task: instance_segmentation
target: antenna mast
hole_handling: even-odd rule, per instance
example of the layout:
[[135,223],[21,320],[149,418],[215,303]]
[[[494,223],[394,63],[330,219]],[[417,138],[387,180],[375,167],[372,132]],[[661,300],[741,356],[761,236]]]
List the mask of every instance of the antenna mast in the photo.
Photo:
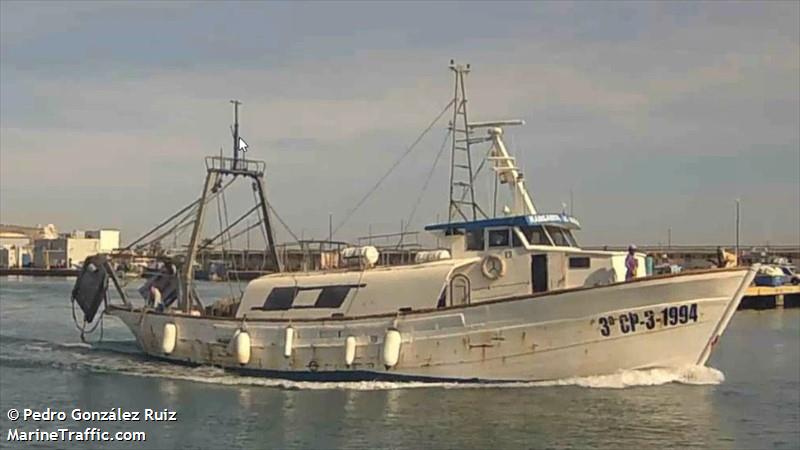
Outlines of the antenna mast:
[[239,134],[238,111],[238,107],[243,103],[237,100],[232,100],[230,101],[234,106],[234,116],[233,139],[233,169],[236,169],[238,165],[239,141]]
[[449,128],[452,139],[450,177],[449,222],[461,220],[477,220],[479,215],[487,217],[476,202],[474,188],[472,162],[470,146],[473,142],[470,137],[470,128],[468,122],[465,77],[470,71],[470,65],[455,64],[451,59],[449,67],[454,74],[454,97],[453,102],[454,108],[453,117]]

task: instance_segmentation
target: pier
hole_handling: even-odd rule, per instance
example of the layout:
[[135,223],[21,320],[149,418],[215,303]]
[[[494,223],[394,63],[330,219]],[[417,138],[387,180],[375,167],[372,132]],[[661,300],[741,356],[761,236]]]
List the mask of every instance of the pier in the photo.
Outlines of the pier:
[[749,287],[746,294],[743,298],[738,309],[743,310],[747,309],[754,310],[793,308],[800,307],[800,285],[788,285],[776,287],[756,286]]
[[31,276],[40,277],[44,276],[63,277],[67,277],[76,276],[80,273],[80,269],[60,268],[45,268],[23,267],[18,267],[14,268],[0,268],[0,276]]
[[[682,266],[686,269],[695,269],[712,267],[717,259],[717,250],[719,246],[730,252],[735,250],[735,246],[729,245],[638,245],[637,251],[654,256],[659,262],[668,261]],[[749,265],[753,263],[769,261],[778,258],[784,258],[790,261],[800,261],[800,245],[739,245],[739,252],[740,264]],[[586,246],[590,250],[627,251],[628,246]]]

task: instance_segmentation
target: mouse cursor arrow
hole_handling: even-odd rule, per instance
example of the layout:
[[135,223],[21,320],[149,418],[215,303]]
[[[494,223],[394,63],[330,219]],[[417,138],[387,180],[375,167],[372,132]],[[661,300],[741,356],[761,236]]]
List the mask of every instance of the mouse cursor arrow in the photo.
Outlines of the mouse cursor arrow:
[[240,151],[246,152],[247,150],[248,145],[244,140],[244,139],[240,137],[239,139],[238,146]]

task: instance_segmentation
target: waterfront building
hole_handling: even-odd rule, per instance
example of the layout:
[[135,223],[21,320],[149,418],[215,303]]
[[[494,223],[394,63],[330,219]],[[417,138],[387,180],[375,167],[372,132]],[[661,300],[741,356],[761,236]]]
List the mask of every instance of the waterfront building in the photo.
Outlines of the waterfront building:
[[30,246],[18,245],[11,245],[9,246],[0,246],[0,268],[14,268],[25,267],[31,264],[32,254]]
[[119,248],[120,246],[120,231],[116,229],[98,229],[100,230],[85,231],[85,237],[87,238],[100,239],[100,253],[109,253]]
[[87,257],[101,252],[100,249],[100,239],[83,237],[85,233],[79,232],[75,232],[61,236],[56,239],[37,239],[34,244],[33,261],[34,267],[41,268],[69,268],[80,266]]

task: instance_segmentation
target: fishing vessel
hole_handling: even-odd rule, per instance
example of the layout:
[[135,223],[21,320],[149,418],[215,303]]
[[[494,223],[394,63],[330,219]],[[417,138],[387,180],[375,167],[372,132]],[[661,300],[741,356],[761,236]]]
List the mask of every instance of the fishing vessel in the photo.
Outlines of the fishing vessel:
[[[157,302],[134,304],[108,267],[107,255],[88,258],[73,290],[73,300],[84,312],[84,325],[98,321],[98,309],[125,322],[146,355],[180,364],[216,366],[246,374],[302,380],[384,380],[525,381],[608,374],[622,370],[705,365],[758,269],[739,267],[647,277],[642,271],[626,277],[626,252],[583,250],[575,240],[580,221],[564,212],[548,213],[537,211],[520,168],[504,143],[504,129],[522,121],[468,121],[465,79],[471,67],[450,62],[455,82],[454,97],[444,111],[450,111],[450,195],[448,220],[424,227],[438,238],[441,248],[417,252],[411,263],[379,266],[379,250],[370,246],[343,248],[334,267],[315,271],[287,271],[276,248],[271,222],[275,213],[266,199],[264,163],[242,158],[236,108],[232,157],[206,157],[206,177],[201,197],[171,218],[193,226],[185,256],[176,264],[164,262],[162,272],[142,289],[144,297],[157,290]],[[201,240],[207,205],[234,181],[252,182],[256,205],[249,212],[257,214],[266,238],[265,254],[274,272],[250,281],[242,294],[206,305],[196,292],[193,271],[199,250],[242,221],[238,220],[212,239]],[[496,188],[504,189],[507,203],[484,209],[476,200],[476,176],[484,166],[491,169]],[[118,302],[108,300],[109,279],[117,287]],[[632,253],[640,268],[644,267],[644,254]]]

